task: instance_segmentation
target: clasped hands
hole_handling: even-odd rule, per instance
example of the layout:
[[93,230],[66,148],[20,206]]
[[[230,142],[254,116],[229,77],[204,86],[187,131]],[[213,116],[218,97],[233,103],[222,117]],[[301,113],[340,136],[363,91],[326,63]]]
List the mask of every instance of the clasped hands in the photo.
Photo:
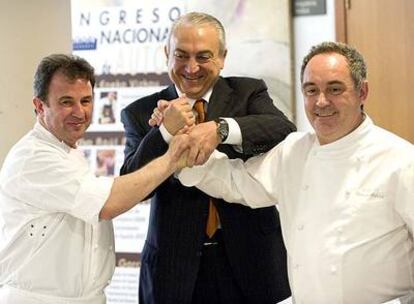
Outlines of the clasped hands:
[[187,96],[183,95],[178,98],[171,101],[159,100],[156,107],[153,112],[149,121],[150,126],[154,126],[163,124],[165,128],[170,134],[174,136],[170,144],[169,152],[172,153],[172,160],[177,162],[177,169],[199,165],[205,163],[211,154],[221,141],[216,131],[217,127],[215,122],[211,121],[195,124],[195,115],[190,105]]

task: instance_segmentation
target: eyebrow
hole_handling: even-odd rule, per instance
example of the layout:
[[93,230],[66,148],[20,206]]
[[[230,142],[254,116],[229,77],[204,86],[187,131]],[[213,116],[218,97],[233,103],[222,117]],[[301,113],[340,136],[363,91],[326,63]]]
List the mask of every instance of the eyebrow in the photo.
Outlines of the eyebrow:
[[59,97],[58,101],[59,100],[68,99],[74,99],[73,96],[66,95]]
[[179,48],[177,48],[173,51],[178,52],[187,53],[187,52]]
[[302,88],[303,88],[314,85],[316,84],[313,82],[306,82],[302,84]]
[[[58,101],[59,100],[60,102],[60,100],[69,99],[76,99],[73,96],[66,95],[59,97]],[[88,95],[84,96],[80,99],[84,99],[89,98],[93,99],[93,96],[91,95]]]
[[[344,82],[337,80],[332,80],[334,81],[330,81],[326,84],[329,85],[336,85],[334,84],[344,85]],[[302,88],[309,87],[307,86],[317,85],[313,82],[306,82],[302,84]]]
[[332,81],[328,82],[328,85],[332,85],[337,84],[344,85],[344,82],[337,80]]
[[[197,51],[196,55],[205,54],[209,54],[214,55],[214,53],[212,51],[208,50],[202,50],[198,52]],[[182,53],[188,54],[188,52],[182,49],[178,48],[177,48],[174,50]]]

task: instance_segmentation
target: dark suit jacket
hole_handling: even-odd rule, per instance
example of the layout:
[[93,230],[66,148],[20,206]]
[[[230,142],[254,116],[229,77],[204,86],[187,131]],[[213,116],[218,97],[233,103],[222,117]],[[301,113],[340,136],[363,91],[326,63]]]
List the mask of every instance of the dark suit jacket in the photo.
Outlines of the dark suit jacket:
[[[153,192],[148,233],[142,256],[140,283],[140,304],[157,303],[172,303],[183,304],[190,303],[199,265],[201,251],[205,237],[205,230],[208,211],[208,196],[196,188],[186,188],[175,178],[171,176]],[[219,199],[217,204],[226,251],[236,279],[249,303],[266,304],[274,304],[290,295],[286,266],[286,253],[282,239],[278,214],[275,207],[253,209],[237,204],[229,204]],[[235,77],[227,78],[219,78],[214,87],[208,106],[207,121],[220,117],[234,117],[241,129],[243,153],[237,153],[231,145],[219,145],[218,149],[232,158],[246,159],[255,154],[265,152],[284,139],[287,134],[295,130],[295,126],[274,106],[264,82],[256,79]],[[122,121],[124,125],[126,137],[125,161],[120,174],[125,174],[133,171],[166,152],[168,146],[163,139],[158,128],[151,128],[148,124],[148,120],[159,99],[171,100],[178,97],[173,85],[161,91],[135,101],[122,111]]]

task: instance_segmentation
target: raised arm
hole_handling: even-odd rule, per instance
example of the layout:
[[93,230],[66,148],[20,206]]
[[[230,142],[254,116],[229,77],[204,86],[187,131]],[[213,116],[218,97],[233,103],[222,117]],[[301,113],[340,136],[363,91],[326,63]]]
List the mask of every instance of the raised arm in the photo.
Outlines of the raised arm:
[[221,198],[227,202],[232,202],[239,203],[254,208],[266,207],[274,205],[278,200],[280,189],[279,176],[280,164],[278,147],[276,147],[265,154],[251,158],[245,162],[240,159],[234,159],[230,160],[225,154],[215,151],[204,165],[191,168],[184,168],[178,175],[179,179],[182,184],[189,187],[194,186],[213,197]]
[[100,213],[100,219],[111,219],[135,206],[139,202],[141,201],[176,170],[186,166],[185,152],[189,147],[188,135],[180,135],[173,138],[166,153],[152,161],[141,169],[129,174],[115,178],[110,194]]

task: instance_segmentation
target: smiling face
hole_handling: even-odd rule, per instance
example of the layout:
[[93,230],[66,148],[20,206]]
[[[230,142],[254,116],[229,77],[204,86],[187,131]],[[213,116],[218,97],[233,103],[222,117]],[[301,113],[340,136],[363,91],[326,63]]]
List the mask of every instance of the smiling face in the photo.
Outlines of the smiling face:
[[345,57],[336,53],[324,53],[315,56],[307,63],[303,76],[302,90],[305,102],[305,108],[306,114],[310,123],[314,129],[321,145],[331,143],[347,135],[359,126],[363,120],[363,115],[361,107],[367,97],[368,89],[368,85],[366,81],[363,82],[360,89],[356,89]]
[[171,79],[183,94],[184,92],[188,97],[196,99],[201,97],[212,87],[219,77],[220,71],[224,66],[226,52],[220,53],[220,49],[218,32],[214,26],[208,24],[198,25],[193,25],[185,23],[177,27],[170,37],[169,45],[165,50],[169,74]]
[[43,101],[36,97],[33,100],[40,123],[57,138],[72,147],[76,147],[76,142],[83,136],[91,121],[93,106],[93,90],[90,81],[78,78],[70,81],[66,76],[58,72],[53,76],[48,89],[47,101]]

